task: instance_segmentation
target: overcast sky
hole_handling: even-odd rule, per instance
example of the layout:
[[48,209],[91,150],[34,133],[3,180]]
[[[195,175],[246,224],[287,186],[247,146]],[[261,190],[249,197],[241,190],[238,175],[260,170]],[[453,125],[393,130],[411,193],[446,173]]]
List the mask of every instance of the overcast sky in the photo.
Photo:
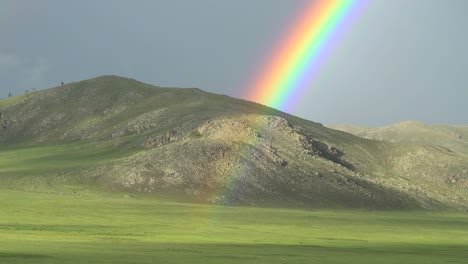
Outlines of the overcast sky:
[[[82,0],[78,1],[50,0],[0,0],[0,97],[6,97],[8,93],[19,94],[26,90],[50,88],[62,82],[71,82],[106,74],[122,75],[160,86],[183,87],[197,87],[208,91],[242,98],[245,85],[261,67],[266,55],[281,38],[293,18],[299,14],[304,1],[296,0],[238,0],[234,1],[206,0],[125,0]],[[307,119],[324,123],[349,123],[363,125],[382,125],[408,120],[418,120],[430,123],[468,124],[468,0],[371,0],[347,29],[340,42],[320,69],[318,77],[292,113]]]

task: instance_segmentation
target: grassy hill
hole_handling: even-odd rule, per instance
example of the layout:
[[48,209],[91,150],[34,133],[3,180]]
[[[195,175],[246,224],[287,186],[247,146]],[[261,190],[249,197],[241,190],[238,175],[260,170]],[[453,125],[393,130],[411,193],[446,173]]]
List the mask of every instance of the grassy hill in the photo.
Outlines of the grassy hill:
[[61,194],[80,195],[87,192],[98,191],[156,196],[174,200],[203,203],[292,207],[337,208],[455,208],[459,209],[468,207],[468,158],[442,147],[398,144],[365,139],[324,127],[320,124],[298,118],[261,105],[221,95],[211,94],[198,89],[181,89],[157,87],[129,79],[113,76],[104,76],[12,98],[0,100],[0,177],[2,188]]
[[332,128],[350,133],[360,137],[378,140],[408,144],[433,145],[444,146],[455,152],[468,155],[468,126],[433,125],[426,124],[421,122],[409,121],[383,127],[367,127],[348,125],[331,125],[328,127]]

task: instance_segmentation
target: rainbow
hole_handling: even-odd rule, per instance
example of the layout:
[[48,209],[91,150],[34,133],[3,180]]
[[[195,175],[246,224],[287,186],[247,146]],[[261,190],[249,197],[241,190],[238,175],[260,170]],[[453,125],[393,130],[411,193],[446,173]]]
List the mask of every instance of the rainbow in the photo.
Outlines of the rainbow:
[[[366,0],[317,0],[315,1],[308,1],[298,19],[291,24],[287,33],[280,37],[286,41],[280,41],[278,46],[273,49],[265,64],[259,72],[255,72],[254,80],[246,86],[246,95],[247,99],[282,110],[286,110],[290,107],[294,106],[303,93],[311,84],[318,72],[319,67],[338,43],[339,38],[350,21]],[[239,177],[249,174],[247,166],[229,167],[226,172],[227,177],[211,190],[201,196],[198,202],[205,202],[211,198],[220,196],[229,199],[231,194],[239,188]],[[213,210],[214,216],[201,223],[194,223],[189,216],[186,224],[205,232],[210,232],[211,222],[223,216],[216,214],[218,210]],[[235,151],[234,156],[240,164],[254,158],[255,150],[244,146]],[[250,137],[247,131],[239,131],[238,140],[252,145],[256,144]],[[262,126],[262,121],[255,120],[259,117],[250,116],[253,126]],[[196,215],[203,206],[194,206],[192,214]]]
[[259,73],[255,73],[254,80],[251,85],[247,85],[247,89],[245,97],[249,100],[282,110],[287,111],[295,105],[304,92],[311,84],[321,64],[330,52],[331,48],[336,45],[337,40],[350,19],[363,4],[365,0],[316,0],[307,4],[299,16],[297,21],[293,22],[288,32],[280,38],[285,40],[279,42],[279,46],[274,48],[263,68]]
[[[273,49],[272,55],[268,57],[267,62],[260,72],[256,74],[253,84],[247,86],[247,97],[254,101],[282,110],[287,110],[295,104],[305,90],[309,87],[317,73],[318,68],[336,44],[350,20],[367,0],[317,0],[307,2],[297,21],[293,22],[285,37],[280,38],[285,41],[279,42],[279,46]],[[212,193],[207,193],[201,200],[205,200],[210,197],[221,196],[229,198],[238,186],[238,177],[247,174],[246,167],[229,168],[227,179],[214,189]],[[241,163],[253,158],[254,151],[245,146],[236,151],[237,158]],[[255,145],[256,143],[249,138],[248,132],[239,130],[238,135],[240,141]],[[252,116],[251,124],[255,127],[261,126],[262,121],[257,120]]]

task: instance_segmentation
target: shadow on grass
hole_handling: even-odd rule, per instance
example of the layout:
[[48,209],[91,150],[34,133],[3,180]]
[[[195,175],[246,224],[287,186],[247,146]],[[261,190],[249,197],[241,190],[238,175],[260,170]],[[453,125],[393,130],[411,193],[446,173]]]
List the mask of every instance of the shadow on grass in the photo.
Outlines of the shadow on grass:
[[[344,241],[343,245],[339,243],[335,245],[273,245],[267,244],[239,245],[207,244],[209,245],[197,244],[193,245],[187,244],[178,244],[163,250],[170,255],[169,252],[173,252],[180,256],[179,260],[183,263],[183,259],[191,259],[196,263],[203,263],[203,261],[210,263],[325,263],[409,263],[413,264],[422,263],[464,263],[468,257],[468,252],[466,247],[458,245],[402,245],[404,244],[387,245],[363,243],[346,243],[350,241]],[[186,252],[189,247],[190,252]]]
[[51,258],[51,256],[36,254],[17,253],[4,253],[0,252],[0,263],[4,263],[5,259],[25,259],[29,260],[38,259]]
[[8,258],[16,258],[14,263],[60,263],[97,263],[103,264],[152,263],[270,263],[319,263],[323,264],[344,263],[382,263],[386,264],[395,263],[403,264],[450,263],[465,263],[468,258],[468,252],[465,247],[458,245],[409,245],[397,244],[389,245],[362,243],[351,244],[349,243],[329,245],[287,245],[265,244],[224,244],[184,243],[161,243],[141,242],[137,243],[105,242],[101,243],[65,243],[68,245],[45,245],[44,253],[54,257],[47,260],[47,256],[22,253],[12,254],[0,253],[0,263],[4,263]]

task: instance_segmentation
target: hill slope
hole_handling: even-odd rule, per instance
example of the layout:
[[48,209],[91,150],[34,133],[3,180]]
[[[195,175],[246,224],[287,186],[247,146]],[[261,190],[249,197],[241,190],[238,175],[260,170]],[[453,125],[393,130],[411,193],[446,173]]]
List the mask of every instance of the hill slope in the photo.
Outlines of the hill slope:
[[0,178],[3,188],[65,193],[77,195],[90,190],[118,192],[135,192],[205,203],[261,205],[267,206],[386,208],[466,208],[468,204],[468,159],[441,147],[395,144],[364,139],[277,111],[261,105],[221,95],[210,94],[198,89],[178,89],[157,87],[121,77],[105,76],[0,101]]
[[367,127],[348,125],[331,125],[327,127],[350,133],[360,137],[371,139],[408,144],[437,145],[446,147],[455,152],[468,155],[468,126],[431,125],[420,122],[409,121],[383,127]]

